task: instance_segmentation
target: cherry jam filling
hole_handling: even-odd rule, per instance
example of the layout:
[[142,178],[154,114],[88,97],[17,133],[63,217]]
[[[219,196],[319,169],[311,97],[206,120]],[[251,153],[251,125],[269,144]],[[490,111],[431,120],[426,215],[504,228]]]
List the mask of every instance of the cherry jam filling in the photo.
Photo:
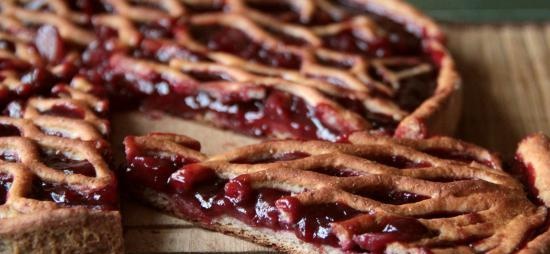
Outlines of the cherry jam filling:
[[89,161],[85,160],[76,160],[69,158],[62,153],[58,151],[51,153],[42,152],[41,160],[45,165],[49,167],[63,172],[68,175],[78,174],[90,177],[95,177],[96,175],[95,169],[93,165]]
[[38,51],[43,58],[47,60],[51,63],[56,63],[60,62],[65,55],[66,49],[65,51],[66,46],[58,31],[54,26],[48,25],[44,25],[39,28],[36,35],[35,40],[35,45]]
[[409,192],[390,189],[385,188],[375,188],[363,189],[353,192],[354,194],[372,199],[386,204],[399,205],[414,203],[422,201],[430,198],[430,197]]
[[[309,205],[302,205],[299,200],[291,196],[290,192],[278,189],[262,187],[253,189],[251,177],[245,174],[230,180],[220,179],[213,170],[197,164],[189,164],[182,167],[170,176],[168,182],[169,188],[164,192],[172,197],[179,212],[192,219],[208,223],[222,216],[229,216],[249,225],[256,227],[268,228],[277,231],[291,231],[300,239],[309,243],[327,245],[335,247],[339,247],[339,240],[333,229],[333,224],[348,220],[362,213],[340,203]],[[376,251],[395,241],[410,241],[421,238],[427,233],[427,229],[415,219],[409,218],[392,218],[384,219],[368,229],[368,231],[354,232],[353,242],[363,250],[371,250]],[[400,203],[419,200],[420,196],[407,193],[391,193],[386,199]],[[138,178],[132,187],[138,190],[145,188],[157,188],[152,182]]]
[[163,191],[167,190],[168,184],[168,180],[172,174],[184,165],[191,163],[195,163],[196,161],[176,155],[164,153],[158,151],[144,150],[138,147],[132,137],[125,139],[126,151],[126,162],[125,169],[123,173],[128,183],[139,183],[157,191]]
[[[242,175],[229,181],[218,178],[211,170],[197,165],[187,165],[171,177],[170,183],[177,201],[182,212],[189,216],[208,222],[220,216],[228,215],[252,226],[269,228],[277,231],[281,230],[292,231],[301,239],[307,242],[337,246],[338,242],[336,238],[331,232],[330,223],[355,216],[358,212],[342,204],[326,204],[301,207],[300,214],[296,214],[296,222],[289,223],[280,219],[280,214],[277,203],[284,197],[289,197],[291,193],[279,189],[265,188],[252,189],[248,175]],[[199,179],[191,179],[189,175],[199,176]]]
[[420,168],[431,167],[431,165],[429,162],[417,161],[413,161],[405,157],[399,155],[379,154],[363,156],[366,159],[374,161],[381,164],[400,169],[416,168]]
[[77,119],[84,119],[85,117],[85,112],[81,109],[71,104],[58,104],[54,105],[50,108],[48,110],[42,111],[42,114],[47,115],[58,116]]
[[12,184],[13,180],[12,176],[8,175],[9,174],[0,173],[0,205],[3,205],[6,201],[8,192]]
[[16,126],[8,124],[0,124],[0,136],[2,137],[17,136],[21,136],[21,134],[20,130]]
[[229,129],[252,136],[274,136],[278,134],[289,135],[294,138],[307,139],[313,139],[336,140],[340,135],[357,130],[352,126],[348,126],[343,122],[333,128],[325,123],[324,118],[330,116],[331,107],[321,105],[314,107],[306,104],[302,99],[281,91],[266,88],[266,95],[264,99],[254,99],[225,102],[204,92],[196,92],[190,95],[181,95],[174,93],[170,93],[163,96],[150,96],[145,99],[142,108],[162,111],[185,118],[199,118],[206,115],[210,118],[216,119],[215,124],[220,127]]
[[107,12],[107,11],[101,0],[78,0],[76,1],[67,1],[67,3],[71,9],[72,10],[80,12],[85,13],[85,15],[90,16],[94,14]]
[[133,50],[132,55],[137,58],[152,59],[162,62],[167,62],[173,59],[183,59],[194,62],[199,61],[208,61],[208,59],[205,55],[187,48],[179,44],[175,43],[156,40],[145,38],[140,44],[139,49]]
[[331,227],[331,223],[345,220],[360,214],[359,212],[343,204],[337,203],[332,204],[324,204],[304,206],[300,208],[300,212],[295,223],[287,225],[285,226],[293,229],[297,237],[307,242],[318,244],[324,244],[334,246],[334,247],[338,246],[338,239],[332,232]]
[[10,150],[4,150],[0,152],[0,160],[8,162],[18,162],[19,160],[19,156],[16,151]]
[[259,164],[276,162],[281,161],[290,161],[304,158],[310,156],[310,154],[302,152],[289,152],[285,153],[281,153],[269,154],[255,158],[240,158],[232,160],[231,163],[242,164]]
[[313,12],[313,16],[307,20],[301,18],[298,12],[291,4],[287,2],[273,1],[247,1],[246,4],[248,7],[267,15],[271,16],[281,21],[286,22],[311,26],[328,24],[337,21],[346,17],[332,17],[327,13],[321,9],[317,9]]
[[193,14],[197,14],[211,12],[220,12],[224,11],[225,4],[225,0],[211,0],[213,1],[209,1],[209,3],[203,3],[199,2],[191,4],[186,4],[185,6],[187,11],[188,11]]
[[420,75],[417,75],[413,77],[404,79],[400,81],[400,86],[395,96],[395,100],[400,107],[401,108],[409,112],[413,111],[419,106],[427,99],[432,96],[434,92],[437,85],[437,75],[434,71]]
[[403,217],[385,217],[378,221],[377,221],[375,226],[371,228],[365,233],[353,236],[353,240],[362,250],[366,250],[372,253],[383,253],[388,244],[399,241],[402,242],[408,242],[418,240],[430,234],[429,230],[417,220],[413,218]]
[[323,40],[324,46],[331,49],[344,52],[353,53],[358,53],[368,57],[385,57],[393,55],[391,44],[387,40],[386,38],[378,38],[377,40],[369,42],[363,40],[355,36],[352,30],[346,30],[334,35],[324,37]]
[[359,172],[353,171],[355,170],[345,168],[325,167],[320,167],[316,168],[308,169],[306,170],[318,173],[325,175],[337,177],[345,177],[360,176]]
[[109,185],[103,188],[95,190],[78,190],[62,184],[52,183],[47,182],[37,179],[33,180],[32,198],[45,201],[51,201],[63,206],[85,206],[92,209],[105,210],[114,210],[118,209],[118,198],[116,192],[116,184]]
[[526,188],[527,190],[527,194],[530,200],[534,203],[539,205],[543,205],[543,201],[539,197],[539,191],[535,185],[536,178],[535,171],[532,165],[525,162],[522,156],[516,153],[513,164],[512,169],[512,173],[518,175],[520,179]]
[[392,134],[397,127],[398,122],[390,116],[372,112],[367,110],[364,105],[360,100],[347,97],[340,97],[330,96],[330,98],[338,102],[339,105],[362,116],[368,120],[372,124],[372,129],[385,133]]
[[191,32],[194,36],[196,38],[210,49],[216,51],[220,51],[236,55],[245,59],[270,66],[288,69],[299,69],[301,65],[301,61],[300,57],[289,52],[279,52],[268,48],[255,42],[240,30],[228,27],[214,26],[207,26],[205,27],[192,27]]
[[[27,98],[36,95],[44,95],[59,81],[53,74],[46,69],[41,67],[31,67],[19,70],[15,68],[18,66],[4,66],[7,68],[2,68],[5,62],[0,59],[0,69],[7,70],[15,70],[19,75],[20,85],[13,89],[8,90],[4,89],[0,94],[0,106],[3,107],[14,101]],[[4,78],[0,73],[0,83]]]

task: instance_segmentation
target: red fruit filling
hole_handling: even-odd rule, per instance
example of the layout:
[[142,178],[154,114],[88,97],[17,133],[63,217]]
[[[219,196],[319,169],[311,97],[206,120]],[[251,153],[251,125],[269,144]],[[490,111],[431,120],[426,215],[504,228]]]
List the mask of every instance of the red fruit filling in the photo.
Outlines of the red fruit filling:
[[368,232],[358,235],[353,236],[353,240],[361,249],[369,251],[373,253],[383,253],[383,252],[388,244],[399,241],[404,242],[414,241],[420,239],[428,234],[429,230],[417,220],[412,218],[398,217],[385,217],[378,221],[377,221],[373,227],[368,229]]
[[515,158],[512,170],[515,171],[514,173],[519,175],[522,181],[527,188],[527,193],[529,197],[533,202],[542,206],[543,202],[538,198],[539,191],[535,185],[536,176],[535,175],[535,171],[532,165],[526,163],[521,155],[517,154]]
[[[287,231],[294,232],[296,236],[306,242],[333,246],[338,247],[340,242],[332,230],[332,223],[344,221],[357,216],[361,213],[343,204],[338,203],[311,205],[303,205],[287,191],[270,188],[254,188],[250,175],[242,175],[230,180],[220,179],[213,170],[197,164],[190,164],[182,167],[168,178],[161,180],[161,182],[168,182],[168,187],[163,192],[171,197],[179,213],[183,214],[188,218],[208,223],[222,216],[229,216],[254,227],[268,228],[277,231]],[[364,247],[364,250],[374,250],[393,241],[407,241],[422,237],[427,230],[420,225],[415,219],[396,218],[381,222],[383,226],[374,228],[369,232],[373,237],[364,232],[355,235],[358,246]],[[417,201],[424,197],[408,193],[386,192],[380,190],[374,194],[390,203],[404,203]],[[143,191],[143,188],[156,189],[156,185],[150,181],[138,179],[132,182],[132,188],[136,191]],[[411,225],[409,229],[404,228],[405,221]]]
[[135,102],[142,98],[142,108],[146,110],[158,110],[185,118],[198,119],[209,118],[219,127],[229,129],[252,136],[288,136],[301,139],[315,139],[336,140],[341,135],[359,130],[358,126],[350,126],[342,120],[338,122],[331,119],[333,107],[329,105],[319,105],[315,107],[307,104],[304,100],[285,92],[268,87],[248,87],[236,93],[230,92],[207,92],[200,90],[195,82],[179,83],[164,79],[161,75],[154,72],[134,73],[128,73],[121,69],[114,69],[115,75],[109,76],[113,89],[124,98],[116,101]]
[[64,56],[65,52],[65,47],[64,42],[60,35],[58,31],[54,26],[48,25],[44,25],[39,28],[36,35],[35,40],[35,45],[42,57],[46,59],[52,63],[57,63],[61,61]]
[[7,124],[0,124],[0,136],[2,137],[17,136],[21,136],[21,133],[19,129],[15,126]]
[[71,187],[61,184],[57,184],[45,182],[35,178],[33,185],[32,198],[47,201],[51,201],[63,206],[85,206],[92,209],[105,210],[114,210],[118,209],[118,198],[116,192],[116,182],[103,188],[95,190],[86,190],[88,189],[79,190],[75,187]]
[[313,16],[308,20],[302,19],[293,6],[289,2],[267,1],[246,1],[246,5],[250,8],[254,9],[268,15],[272,16],[277,19],[285,22],[289,22],[298,24],[309,25],[324,25],[335,21],[341,18],[332,17],[327,13],[323,10],[317,9],[313,12]]
[[1,152],[0,153],[0,160],[6,161],[9,162],[18,162],[19,160],[19,158],[17,152],[12,150],[5,150]]
[[7,195],[13,181],[13,179],[10,175],[2,173],[0,173],[0,205],[2,205],[6,202],[7,198]]
[[318,167],[320,168],[306,169],[309,171],[315,172],[326,175],[330,176],[339,177],[348,177],[357,176],[361,175],[357,172],[351,169],[344,168],[324,167]]
[[419,202],[423,200],[429,199],[429,197],[427,196],[417,194],[403,191],[399,191],[385,188],[372,188],[368,189],[364,189],[354,192],[354,194],[365,197],[387,204],[399,205]]
[[300,57],[290,52],[282,52],[267,48],[264,46],[255,42],[240,30],[228,27],[212,26],[208,26],[204,27],[192,27],[191,31],[195,38],[196,38],[210,49],[214,51],[220,51],[236,55],[247,60],[263,64],[270,66],[288,69],[299,69],[302,61]]
[[170,176],[184,165],[191,163],[195,163],[197,161],[172,154],[168,154],[157,151],[153,151],[143,150],[138,147],[132,137],[125,139],[126,151],[126,165],[123,173],[128,183],[140,183],[148,187],[158,191],[165,191],[168,186],[168,180]]
[[[10,70],[16,71],[19,75],[19,81],[22,83],[13,90],[8,90],[4,89],[0,91],[0,107],[4,107],[13,101],[20,99],[25,99],[33,95],[44,94],[48,92],[50,88],[54,86],[58,81],[56,77],[46,69],[41,67],[25,67],[22,69],[17,69],[16,66],[6,65],[6,63],[10,63],[12,61],[5,62],[0,59],[0,69],[9,71]],[[5,78],[0,73],[0,83]]]
[[65,156],[62,152],[46,153],[42,152],[41,161],[47,166],[54,169],[61,171],[68,175],[79,174],[90,177],[95,177],[96,175],[95,169],[93,165],[89,161],[85,160],[74,160]]
[[79,119],[84,119],[85,117],[85,112],[81,109],[71,104],[56,104],[58,105],[54,105],[49,109],[47,110],[42,112],[42,114],[47,115],[57,116],[70,118]]
[[414,168],[423,168],[432,166],[429,162],[419,161],[413,161],[405,157],[398,155],[380,154],[371,155],[361,156],[366,159],[374,161],[378,163],[392,167],[401,169]]
[[156,40],[146,38],[142,40],[141,44],[139,49],[134,51],[132,55],[135,57],[147,59],[154,59],[161,62],[167,62],[172,59],[185,59],[191,61],[205,61],[208,59],[203,54],[196,52],[182,46],[182,45],[175,43]]

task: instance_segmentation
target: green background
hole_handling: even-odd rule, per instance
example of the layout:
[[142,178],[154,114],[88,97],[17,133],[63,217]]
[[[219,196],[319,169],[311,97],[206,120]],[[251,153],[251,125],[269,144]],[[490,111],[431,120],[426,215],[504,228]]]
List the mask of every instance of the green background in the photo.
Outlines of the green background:
[[484,22],[526,21],[550,21],[550,0],[407,0],[437,19],[447,21]]

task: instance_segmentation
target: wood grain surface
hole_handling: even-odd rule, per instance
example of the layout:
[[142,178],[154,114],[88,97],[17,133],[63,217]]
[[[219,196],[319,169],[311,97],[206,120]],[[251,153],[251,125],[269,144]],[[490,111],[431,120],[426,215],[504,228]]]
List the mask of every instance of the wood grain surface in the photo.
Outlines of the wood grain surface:
[[[488,147],[500,152],[504,157],[512,156],[518,141],[529,132],[542,131],[550,135],[550,24],[526,24],[522,25],[445,25],[448,34],[449,46],[456,59],[463,78],[465,98],[461,123],[457,136]],[[269,249],[227,236],[202,230],[182,221],[162,214],[127,200],[123,205],[126,245],[127,253],[269,253]],[[113,123],[115,148],[120,151],[120,141],[124,133],[142,134],[152,130],[177,132],[199,137],[207,153],[216,153],[238,145],[258,142],[256,140],[239,136],[193,123],[171,118],[164,117],[152,122],[149,117],[134,113],[117,116]]]

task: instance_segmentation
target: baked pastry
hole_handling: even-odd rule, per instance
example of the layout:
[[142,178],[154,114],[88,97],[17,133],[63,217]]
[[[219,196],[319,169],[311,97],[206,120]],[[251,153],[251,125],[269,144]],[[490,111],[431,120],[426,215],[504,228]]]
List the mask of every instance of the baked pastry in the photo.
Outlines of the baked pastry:
[[[458,78],[452,60],[443,46],[443,34],[432,21],[401,1],[344,0],[274,1],[239,0],[161,1],[89,0],[72,3],[58,0],[38,1],[8,0],[1,3],[3,54],[9,60],[2,64],[8,69],[19,69],[21,77],[38,66],[51,70],[56,78],[68,81],[78,73],[93,83],[106,86],[116,108],[140,107],[149,110],[158,110],[179,116],[198,120],[249,135],[262,137],[336,140],[354,131],[373,130],[403,137],[419,137],[452,132],[456,123],[460,101]],[[8,87],[7,100],[34,94],[42,87],[49,87],[45,76],[44,80],[21,92]]]
[[[122,252],[122,243],[115,177],[109,168],[111,150],[105,140],[109,133],[109,101],[117,111],[138,106],[147,110],[159,110],[186,118],[196,119],[252,136],[308,139],[345,140],[350,133],[361,130],[371,130],[401,137],[425,137],[431,134],[451,132],[455,124],[460,101],[459,85],[453,62],[444,47],[441,33],[432,21],[400,1],[347,0],[329,1],[182,0],[143,1],[107,0],[0,0],[0,105],[2,113],[0,146],[3,150],[0,167],[0,250],[8,252],[75,252],[84,249],[91,252]],[[165,177],[162,169],[151,181]],[[176,161],[172,164],[183,165],[192,161]],[[194,162],[206,159],[197,153]]]
[[550,249],[548,222],[548,192],[547,175],[550,168],[550,140],[541,134],[528,137],[519,145],[518,156],[530,178],[529,185],[537,190],[528,195],[520,181],[504,170],[498,157],[483,148],[447,137],[438,137],[422,140],[395,139],[363,133],[353,133],[345,143],[332,143],[320,141],[272,141],[245,147],[206,159],[197,150],[197,143],[185,137],[166,134],[156,134],[139,137],[130,136],[125,139],[127,165],[124,176],[133,194],[150,204],[174,215],[209,229],[234,235],[290,253],[547,253]]
[[[106,101],[93,95],[91,91],[93,86],[77,76],[70,85],[59,84],[52,88],[51,97],[32,97],[27,100],[20,100],[9,102],[5,113],[10,116],[0,116],[0,253],[123,253],[122,225],[119,212],[117,183],[114,173],[110,169],[111,152],[109,145],[104,139],[109,131],[108,122],[101,117],[107,106]],[[47,69],[37,71],[50,74]]]

